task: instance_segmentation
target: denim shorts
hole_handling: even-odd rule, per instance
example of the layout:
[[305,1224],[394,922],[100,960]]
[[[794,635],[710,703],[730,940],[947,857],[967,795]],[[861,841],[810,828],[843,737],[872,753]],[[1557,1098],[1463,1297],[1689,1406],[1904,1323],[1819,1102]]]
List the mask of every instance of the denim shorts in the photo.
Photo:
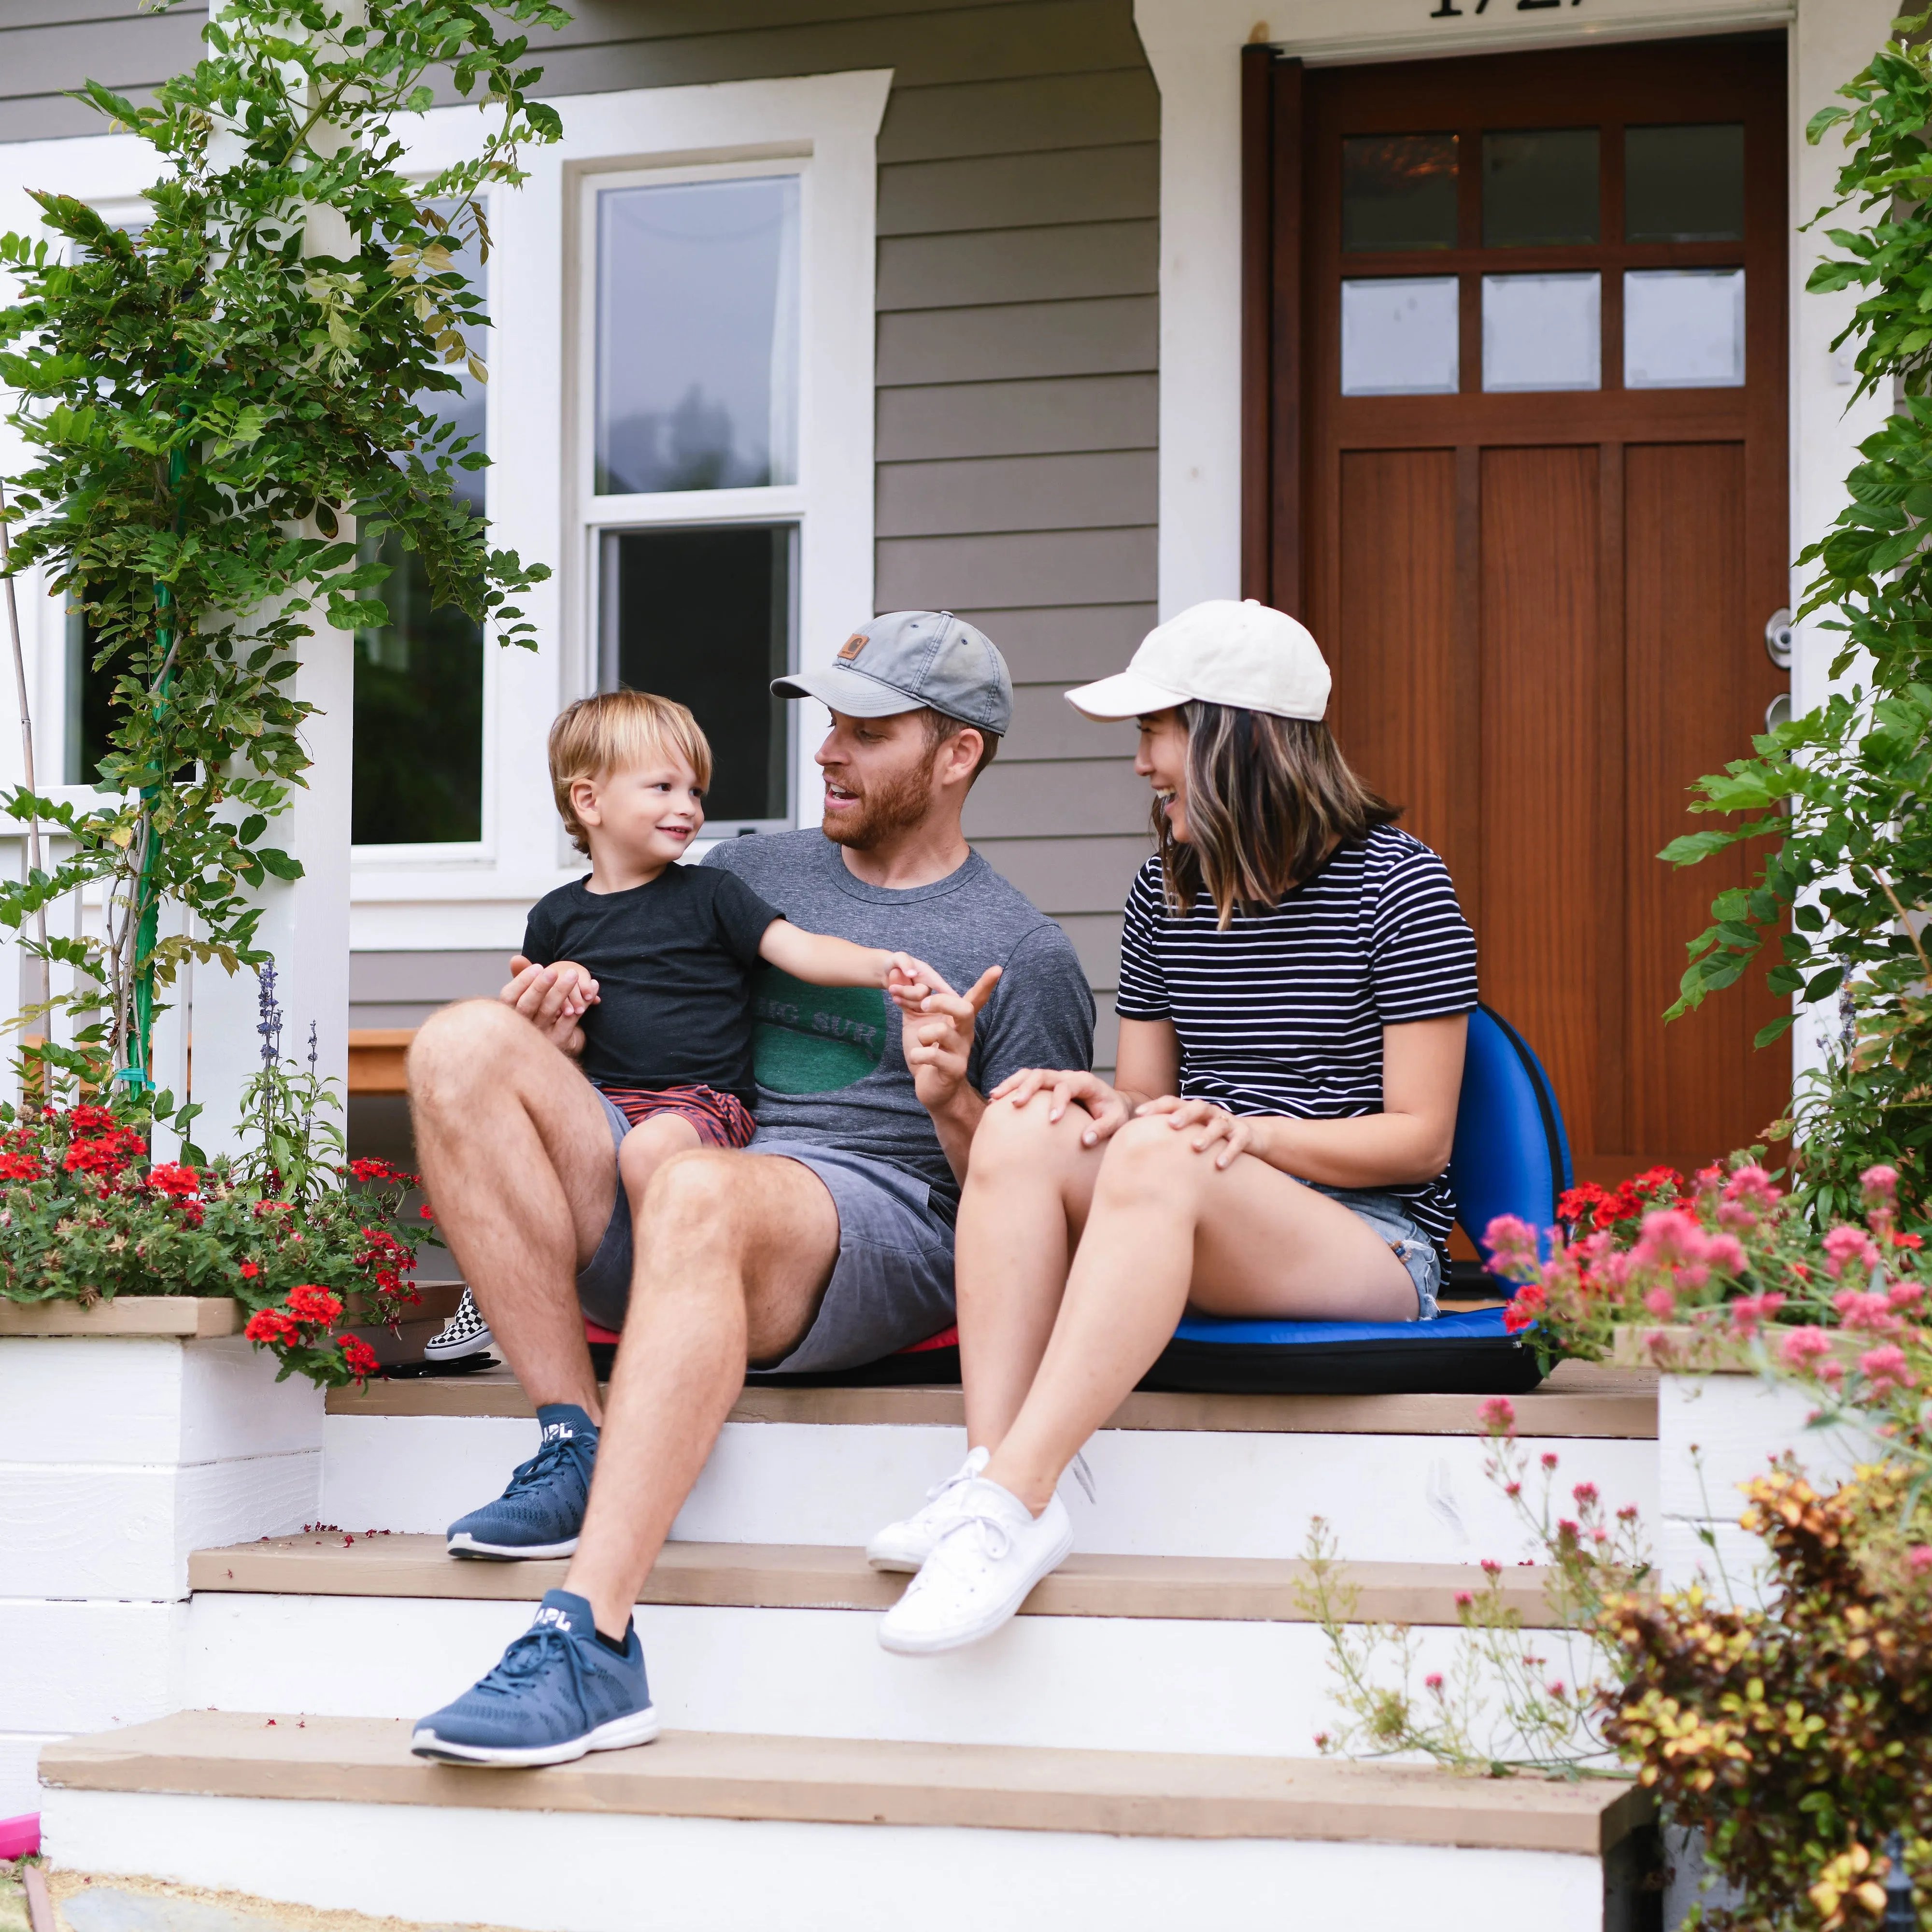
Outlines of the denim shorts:
[[1309,1181],[1306,1184],[1349,1209],[1370,1226],[1386,1244],[1410,1274],[1418,1300],[1418,1319],[1426,1321],[1437,1318],[1442,1274],[1439,1250],[1426,1232],[1409,1216],[1397,1197],[1376,1190],[1345,1189]]
[[[952,1228],[925,1181],[890,1163],[829,1146],[760,1135],[744,1154],[790,1159],[812,1171],[831,1195],[838,1218],[839,1250],[830,1280],[810,1328],[785,1358],[759,1367],[776,1372],[828,1372],[876,1361],[941,1332],[953,1323]],[[591,1322],[613,1331],[622,1329],[630,1294],[634,1264],[632,1209],[620,1180],[610,1222],[596,1252],[576,1278],[579,1303]],[[630,1124],[601,1092],[614,1147],[620,1145]]]

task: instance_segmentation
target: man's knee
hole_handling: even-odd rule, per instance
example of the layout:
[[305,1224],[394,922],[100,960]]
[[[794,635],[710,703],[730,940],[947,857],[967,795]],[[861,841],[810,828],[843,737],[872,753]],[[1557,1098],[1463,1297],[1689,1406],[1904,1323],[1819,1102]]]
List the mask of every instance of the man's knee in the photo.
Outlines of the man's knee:
[[701,1148],[674,1153],[662,1161],[650,1178],[638,1212],[650,1224],[654,1236],[690,1236],[709,1232],[722,1238],[729,1234],[737,1221],[739,1155],[724,1150]]
[[434,1012],[417,1029],[406,1054],[406,1068],[411,1096],[418,1100],[500,1071],[502,1054],[526,1046],[533,1034],[530,1022],[500,1000],[478,998],[458,1002]]

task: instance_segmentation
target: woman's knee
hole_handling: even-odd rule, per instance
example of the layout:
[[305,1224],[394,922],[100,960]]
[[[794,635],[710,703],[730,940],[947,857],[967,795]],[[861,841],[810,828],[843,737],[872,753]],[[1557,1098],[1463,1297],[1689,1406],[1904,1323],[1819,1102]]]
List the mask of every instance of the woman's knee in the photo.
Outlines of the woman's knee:
[[1172,1128],[1166,1116],[1154,1115],[1133,1118],[1123,1124],[1106,1144],[1098,1184],[1099,1191],[1107,1196],[1132,1199],[1153,1197],[1173,1202],[1213,1170],[1213,1155],[1195,1152],[1189,1132]]
[[1082,1145],[1082,1134],[1090,1118],[1083,1110],[1071,1106],[1058,1122],[1049,1120],[1050,1096],[1040,1094],[1020,1108],[1001,1101],[988,1105],[977,1125],[971,1148],[970,1170],[975,1177],[1058,1180],[1093,1152]]

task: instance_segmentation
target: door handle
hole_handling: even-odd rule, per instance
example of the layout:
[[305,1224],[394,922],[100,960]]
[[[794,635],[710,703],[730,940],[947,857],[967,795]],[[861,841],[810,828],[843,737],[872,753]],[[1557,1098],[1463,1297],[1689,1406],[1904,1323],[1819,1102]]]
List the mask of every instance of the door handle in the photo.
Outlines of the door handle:
[[1793,614],[1789,608],[1780,608],[1766,622],[1764,632],[1765,647],[1772,662],[1780,670],[1789,671],[1793,660]]

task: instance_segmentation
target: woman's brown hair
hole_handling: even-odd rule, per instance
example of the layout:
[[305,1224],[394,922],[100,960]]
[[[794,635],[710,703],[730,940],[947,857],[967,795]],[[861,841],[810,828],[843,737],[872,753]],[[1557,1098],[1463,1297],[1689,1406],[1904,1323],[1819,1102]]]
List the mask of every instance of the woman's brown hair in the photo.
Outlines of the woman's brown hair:
[[1196,701],[1181,707],[1187,730],[1186,818],[1190,838],[1185,844],[1174,838],[1166,814],[1157,801],[1153,815],[1168,906],[1176,916],[1185,914],[1204,887],[1216,908],[1218,928],[1226,929],[1237,909],[1252,914],[1272,910],[1292,887],[1312,875],[1336,845],[1360,839],[1376,826],[1394,820],[1400,812],[1366,786],[1348,765],[1324,722],[1282,718],[1251,710]]

